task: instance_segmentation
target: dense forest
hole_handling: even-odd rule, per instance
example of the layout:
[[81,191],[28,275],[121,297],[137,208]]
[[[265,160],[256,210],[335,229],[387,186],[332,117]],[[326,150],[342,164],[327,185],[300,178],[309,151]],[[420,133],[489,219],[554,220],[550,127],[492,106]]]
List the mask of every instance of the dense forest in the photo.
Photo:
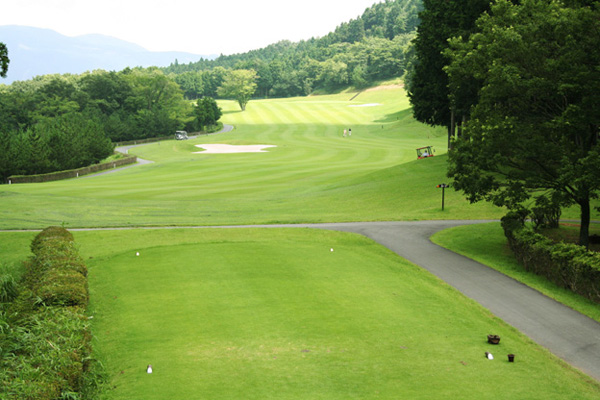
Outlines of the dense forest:
[[422,9],[422,0],[386,0],[365,10],[362,16],[342,24],[326,36],[298,42],[281,41],[261,49],[233,55],[221,56],[214,60],[200,60],[194,63],[184,64],[174,63],[163,69],[168,74],[175,74],[175,79],[184,91],[187,98],[217,95],[216,90],[224,73],[232,69],[253,69],[258,75],[256,95],[262,97],[282,97],[307,95],[317,90],[330,91],[349,86],[360,88],[370,85],[379,80],[403,76],[413,63],[412,41],[419,23],[419,13]]
[[96,163],[112,154],[114,147],[113,142],[169,135],[182,128],[199,130],[198,107],[185,100],[179,86],[162,72],[155,68],[145,69],[129,69],[119,72],[96,71],[79,75],[50,75],[40,76],[28,81],[19,81],[0,89],[0,176],[4,181],[8,176],[23,174],[38,174],[81,167]]
[[[411,66],[413,58],[412,44],[422,7],[422,0],[386,0],[369,8],[360,16],[339,26],[326,36],[295,43],[283,41],[258,50],[182,65],[176,61],[167,68],[127,68],[119,72],[98,70],[78,75],[45,75],[0,86],[0,179],[3,183],[11,175],[39,174],[85,166],[98,162],[113,153],[114,142],[170,135],[177,130],[198,131],[217,122],[222,114],[213,99],[225,96],[239,101],[242,109],[250,97],[282,97],[306,95],[317,91],[328,92],[351,86],[362,88],[384,79],[402,77]],[[235,93],[237,76],[251,76],[254,81],[245,85],[245,95]],[[4,51],[2,70],[10,67]]]

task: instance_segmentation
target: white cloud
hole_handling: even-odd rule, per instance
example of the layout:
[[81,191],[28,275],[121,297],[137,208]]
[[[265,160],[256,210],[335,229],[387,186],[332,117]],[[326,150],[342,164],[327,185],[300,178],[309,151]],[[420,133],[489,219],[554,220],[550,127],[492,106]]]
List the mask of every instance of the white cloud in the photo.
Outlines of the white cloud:
[[382,0],[306,0],[295,2],[271,0],[230,0],[208,1],[172,0],[168,1],[148,0],[20,0],[3,3],[0,15],[0,25],[21,25],[52,29],[68,36],[97,33],[115,37],[135,43],[154,51],[186,51],[198,54],[229,54],[250,51],[281,40],[297,41],[322,36],[334,30],[336,26],[362,14],[366,8]]

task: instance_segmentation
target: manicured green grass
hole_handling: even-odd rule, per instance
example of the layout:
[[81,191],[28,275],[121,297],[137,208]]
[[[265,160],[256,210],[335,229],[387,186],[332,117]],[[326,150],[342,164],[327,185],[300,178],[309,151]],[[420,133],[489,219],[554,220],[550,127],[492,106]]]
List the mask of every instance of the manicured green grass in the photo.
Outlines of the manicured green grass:
[[[232,133],[207,136],[187,141],[168,141],[135,148],[131,152],[156,163],[131,168],[107,175],[39,184],[5,185],[0,190],[0,229],[39,228],[63,224],[67,227],[157,225],[212,225],[258,223],[460,218],[500,217],[503,212],[485,204],[471,206],[457,193],[447,192],[447,212],[440,212],[441,193],[434,187],[446,178],[444,157],[446,138],[444,129],[433,129],[413,120],[404,91],[397,89],[365,92],[352,102],[348,101],[352,94],[286,99],[251,101],[246,112],[239,112],[234,102],[220,102],[225,112],[223,121],[237,127]],[[233,154],[194,154],[199,143],[269,144],[278,146],[265,153]],[[436,157],[417,161],[415,148],[432,144],[437,150]],[[341,137],[344,128],[352,128],[352,137]],[[380,104],[372,107],[350,107],[362,104]]]
[[32,255],[30,251],[30,244],[37,232],[11,232],[7,234],[0,233],[0,274],[9,273],[17,278],[23,273],[22,262],[28,257]]
[[525,270],[516,260],[508,245],[502,229],[499,223],[491,223],[456,227],[439,232],[431,238],[433,242],[460,254],[482,263],[501,272],[578,311],[600,322],[600,307],[595,303],[578,295],[567,289],[559,287],[545,278]]
[[[404,90],[394,89],[365,92],[352,102],[348,101],[352,94],[252,101],[245,112],[240,112],[234,102],[221,102],[224,112],[223,121],[237,127],[232,133],[207,136],[187,141],[166,141],[135,148],[131,152],[156,163],[126,169],[107,175],[38,184],[5,185],[0,190],[0,229],[39,228],[63,224],[67,227],[197,225],[363,221],[388,220],[500,218],[505,212],[486,203],[471,205],[457,192],[446,190],[446,210],[441,212],[441,192],[435,186],[447,181],[445,155],[447,141],[444,129],[434,129],[413,121]],[[193,145],[202,143],[267,144],[278,146],[265,153],[230,154],[192,154],[201,150]],[[437,150],[436,157],[417,161],[415,148],[432,144]],[[342,138],[343,129],[352,128],[353,136]],[[380,104],[372,107],[350,107],[362,104]]]
[[[452,398],[470,399],[521,398],[533,399],[598,398],[600,387],[465,297],[427,273],[360,235],[305,229],[176,229],[166,230],[75,232],[83,256],[88,259],[96,347],[105,363],[111,378],[106,399],[218,398],[223,399],[345,399]],[[502,336],[500,346],[486,344],[486,335],[492,333]],[[507,353],[516,353],[516,363],[507,363]],[[488,361],[483,355],[488,350],[497,358]],[[144,370],[151,363],[155,372],[149,376]]]
[[[90,269],[90,283],[95,345],[116,389],[106,392],[106,399],[165,398],[509,398],[596,398],[599,388],[484,310],[433,277],[364,238],[348,234],[310,230],[176,229],[81,232],[74,233]],[[63,224],[67,227],[201,225],[388,220],[498,218],[505,212],[484,204],[470,205],[457,192],[446,190],[446,210],[441,212],[441,192],[434,186],[446,181],[445,133],[412,121],[405,93],[397,89],[365,92],[350,104],[350,93],[303,98],[251,101],[243,114],[233,102],[220,102],[225,112],[223,122],[235,125],[234,132],[184,141],[167,141],[133,149],[132,153],[156,162],[105,175],[43,184],[7,185],[0,187],[0,229],[40,228]],[[0,262],[14,262],[27,256],[33,232],[0,233]],[[198,143],[275,144],[266,154],[193,154]],[[485,359],[487,333],[500,334],[503,338],[493,362]],[[434,144],[437,157],[416,161],[414,148]],[[517,353],[517,364],[504,361],[507,352]],[[145,375],[146,364],[153,363],[156,373]],[[352,128],[352,138],[342,138],[343,128]],[[349,106],[378,103],[370,108]]]

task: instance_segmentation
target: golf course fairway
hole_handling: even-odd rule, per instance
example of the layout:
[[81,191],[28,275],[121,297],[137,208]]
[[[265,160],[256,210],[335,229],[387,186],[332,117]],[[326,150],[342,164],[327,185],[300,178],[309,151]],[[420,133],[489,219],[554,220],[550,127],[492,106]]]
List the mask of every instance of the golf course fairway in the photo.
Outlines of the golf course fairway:
[[[0,257],[15,272],[19,261],[29,256],[29,243],[37,230],[54,224],[71,230],[89,269],[90,307],[94,352],[107,371],[102,399],[422,399],[449,398],[472,399],[599,399],[600,384],[573,368],[443,282],[380,245],[360,235],[305,228],[215,228],[221,225],[456,219],[499,219],[506,211],[487,204],[469,204],[460,193],[446,189],[443,212],[438,184],[446,182],[447,132],[414,122],[404,88],[397,84],[360,93],[352,102],[353,93],[285,99],[252,100],[242,113],[233,101],[219,101],[224,113],[221,122],[235,126],[233,131],[181,141],[169,140],[130,149],[130,153],[153,162],[94,176],[39,184],[3,185],[0,189],[0,230]],[[219,154],[203,152],[197,145],[268,145],[264,152]],[[436,156],[417,161],[415,148],[431,145]],[[485,341],[488,334],[501,335],[501,343],[494,347]],[[507,361],[508,352],[517,355],[514,364]],[[576,217],[576,210],[567,210],[563,217]],[[343,136],[344,129],[352,129],[352,136]],[[148,364],[153,365],[153,374],[145,372]],[[484,352],[491,352],[495,358],[489,361]],[[87,231],[74,228],[108,228]]]

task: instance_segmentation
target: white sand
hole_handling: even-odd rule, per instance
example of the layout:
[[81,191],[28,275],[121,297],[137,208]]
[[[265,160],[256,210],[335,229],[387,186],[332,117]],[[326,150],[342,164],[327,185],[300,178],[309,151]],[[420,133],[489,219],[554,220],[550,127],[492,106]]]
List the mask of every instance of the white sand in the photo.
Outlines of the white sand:
[[245,153],[266,152],[264,149],[278,146],[272,145],[241,145],[217,144],[199,144],[194,146],[201,148],[206,150],[205,151],[195,152],[192,154],[217,154],[240,153]]

